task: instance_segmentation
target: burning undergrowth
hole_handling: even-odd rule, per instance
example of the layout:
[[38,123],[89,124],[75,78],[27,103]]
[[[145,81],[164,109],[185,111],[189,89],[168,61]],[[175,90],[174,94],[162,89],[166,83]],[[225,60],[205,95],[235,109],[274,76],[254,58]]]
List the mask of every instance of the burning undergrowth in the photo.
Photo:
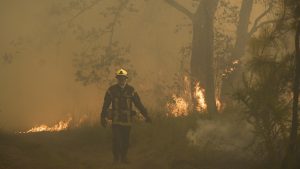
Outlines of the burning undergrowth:
[[20,134],[32,133],[43,132],[58,132],[66,130],[73,128],[78,128],[83,126],[90,125],[90,126],[95,125],[97,121],[95,120],[94,116],[86,114],[84,114],[79,117],[72,115],[74,116],[69,115],[67,119],[66,117],[66,120],[61,120],[52,125],[43,124],[37,125],[25,131],[17,132]]
[[69,120],[64,121],[60,121],[56,124],[52,126],[49,126],[45,124],[42,124],[34,127],[28,130],[23,132],[18,132],[21,133],[26,133],[43,132],[56,132],[65,130],[69,128],[69,125],[72,120],[72,118],[67,119]]
[[[200,82],[196,82],[194,86],[192,86],[193,90],[192,89],[193,93],[189,92],[191,91],[190,81],[188,77],[184,75],[183,81],[183,85],[182,87],[183,89],[179,91],[181,92],[177,92],[178,94],[173,93],[171,98],[170,99],[166,104],[167,110],[168,111],[167,115],[176,117],[181,116],[185,116],[192,112],[193,108],[194,107],[197,112],[201,114],[202,113],[206,113],[207,109],[207,103],[205,97],[205,89],[201,86]],[[218,96],[216,100],[217,110],[221,110],[222,106],[221,102]],[[196,103],[193,103],[196,105],[193,105],[192,101],[192,97],[196,99]]]

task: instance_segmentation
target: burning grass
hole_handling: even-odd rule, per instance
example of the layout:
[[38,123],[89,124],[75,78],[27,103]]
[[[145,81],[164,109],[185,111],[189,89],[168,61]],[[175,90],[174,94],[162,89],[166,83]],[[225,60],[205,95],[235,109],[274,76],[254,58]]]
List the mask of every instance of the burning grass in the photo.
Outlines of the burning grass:
[[43,132],[56,132],[66,130],[69,126],[69,125],[72,120],[72,118],[68,118],[68,120],[64,121],[60,121],[56,124],[54,126],[50,127],[49,126],[44,124],[36,126],[24,132],[18,132],[21,133],[26,133]]

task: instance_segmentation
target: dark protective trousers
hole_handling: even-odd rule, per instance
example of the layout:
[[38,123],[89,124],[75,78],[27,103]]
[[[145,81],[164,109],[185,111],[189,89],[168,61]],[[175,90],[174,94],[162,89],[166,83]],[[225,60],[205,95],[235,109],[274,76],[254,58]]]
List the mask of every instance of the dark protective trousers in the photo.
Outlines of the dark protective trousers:
[[122,160],[126,160],[128,148],[129,146],[129,138],[130,134],[131,126],[113,125],[112,126],[112,144],[113,156],[115,161]]

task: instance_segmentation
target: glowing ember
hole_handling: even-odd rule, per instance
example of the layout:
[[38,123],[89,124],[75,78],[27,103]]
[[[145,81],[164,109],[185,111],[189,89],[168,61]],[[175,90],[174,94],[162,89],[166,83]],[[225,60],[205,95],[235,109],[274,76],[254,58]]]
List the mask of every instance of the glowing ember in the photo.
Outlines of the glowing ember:
[[70,118],[66,121],[61,121],[54,125],[55,126],[50,127],[48,126],[43,124],[39,126],[34,127],[29,130],[25,132],[19,132],[21,133],[25,133],[40,132],[46,131],[49,132],[55,132],[65,130],[68,128],[70,121],[71,123],[72,118]]
[[180,116],[184,116],[188,114],[188,104],[184,99],[173,94],[172,96],[173,102],[171,103],[167,103],[167,107],[170,112],[170,115],[177,117]]
[[241,61],[238,60],[236,60],[231,63],[234,65],[235,65],[239,63]]
[[225,78],[235,70],[237,66],[240,62],[239,60],[234,60],[230,66],[226,68],[222,74],[222,77]]

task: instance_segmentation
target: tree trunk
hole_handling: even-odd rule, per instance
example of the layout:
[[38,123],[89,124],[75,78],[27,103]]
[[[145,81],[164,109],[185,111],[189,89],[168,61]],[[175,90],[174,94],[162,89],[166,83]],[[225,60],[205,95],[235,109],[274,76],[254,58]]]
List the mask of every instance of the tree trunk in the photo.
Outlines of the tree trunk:
[[293,152],[296,146],[297,135],[298,125],[298,107],[299,93],[299,89],[300,71],[300,48],[299,44],[300,36],[300,23],[298,20],[297,27],[295,38],[295,76],[293,90],[293,107],[292,120],[292,124],[290,138],[290,148]]
[[192,13],[174,0],[164,0],[169,4],[179,11],[186,15],[192,21],[193,27],[192,51],[190,67],[191,73],[191,94],[193,102],[193,109],[196,110],[197,103],[197,99],[194,94],[195,92],[195,86],[199,81],[201,88],[205,88],[205,93],[204,93],[207,106],[207,110],[209,114],[213,114],[217,112],[215,94],[215,77],[213,61],[213,53],[214,27],[213,22],[215,13],[219,0],[202,0],[199,5],[195,13]]
[[241,56],[244,55],[247,44],[250,36],[249,37],[248,29],[249,23],[253,5],[253,0],[243,0],[240,11],[239,17],[239,21],[237,27],[236,35],[237,37],[236,41],[232,54],[232,58],[233,60],[238,59],[240,59]]
[[[214,28],[213,24],[214,16],[218,2],[218,0],[203,0],[199,6],[194,16],[193,21],[193,38],[192,43],[191,68],[191,89],[192,93],[196,92],[194,88],[196,83],[199,82],[201,87],[205,89],[205,98],[207,106],[207,110],[209,114],[213,114],[217,112],[215,94],[215,81],[214,77],[215,77],[213,61],[213,44],[214,35],[213,28]],[[197,101],[195,97],[193,97],[194,107],[195,108]]]
[[[248,32],[248,28],[251,14],[253,5],[253,0],[243,0],[242,2],[240,11],[239,16],[239,21],[237,25],[236,36],[236,40],[235,45],[231,54],[232,61],[239,59],[245,54],[247,44],[250,37],[249,33]],[[236,82],[238,78],[240,75],[241,71],[234,71],[233,73],[229,75],[226,79],[224,79],[221,91],[221,99],[226,102],[228,94],[228,93],[232,93],[229,91],[232,91],[233,84],[237,84]]]
[[299,92],[300,72],[300,41],[299,43],[300,37],[300,21],[298,21],[296,30],[295,41],[295,71],[293,89],[293,100],[292,117],[292,121],[290,135],[290,139],[289,146],[281,166],[282,169],[293,168],[295,168],[296,161],[295,156],[297,140],[298,120],[298,110]]

